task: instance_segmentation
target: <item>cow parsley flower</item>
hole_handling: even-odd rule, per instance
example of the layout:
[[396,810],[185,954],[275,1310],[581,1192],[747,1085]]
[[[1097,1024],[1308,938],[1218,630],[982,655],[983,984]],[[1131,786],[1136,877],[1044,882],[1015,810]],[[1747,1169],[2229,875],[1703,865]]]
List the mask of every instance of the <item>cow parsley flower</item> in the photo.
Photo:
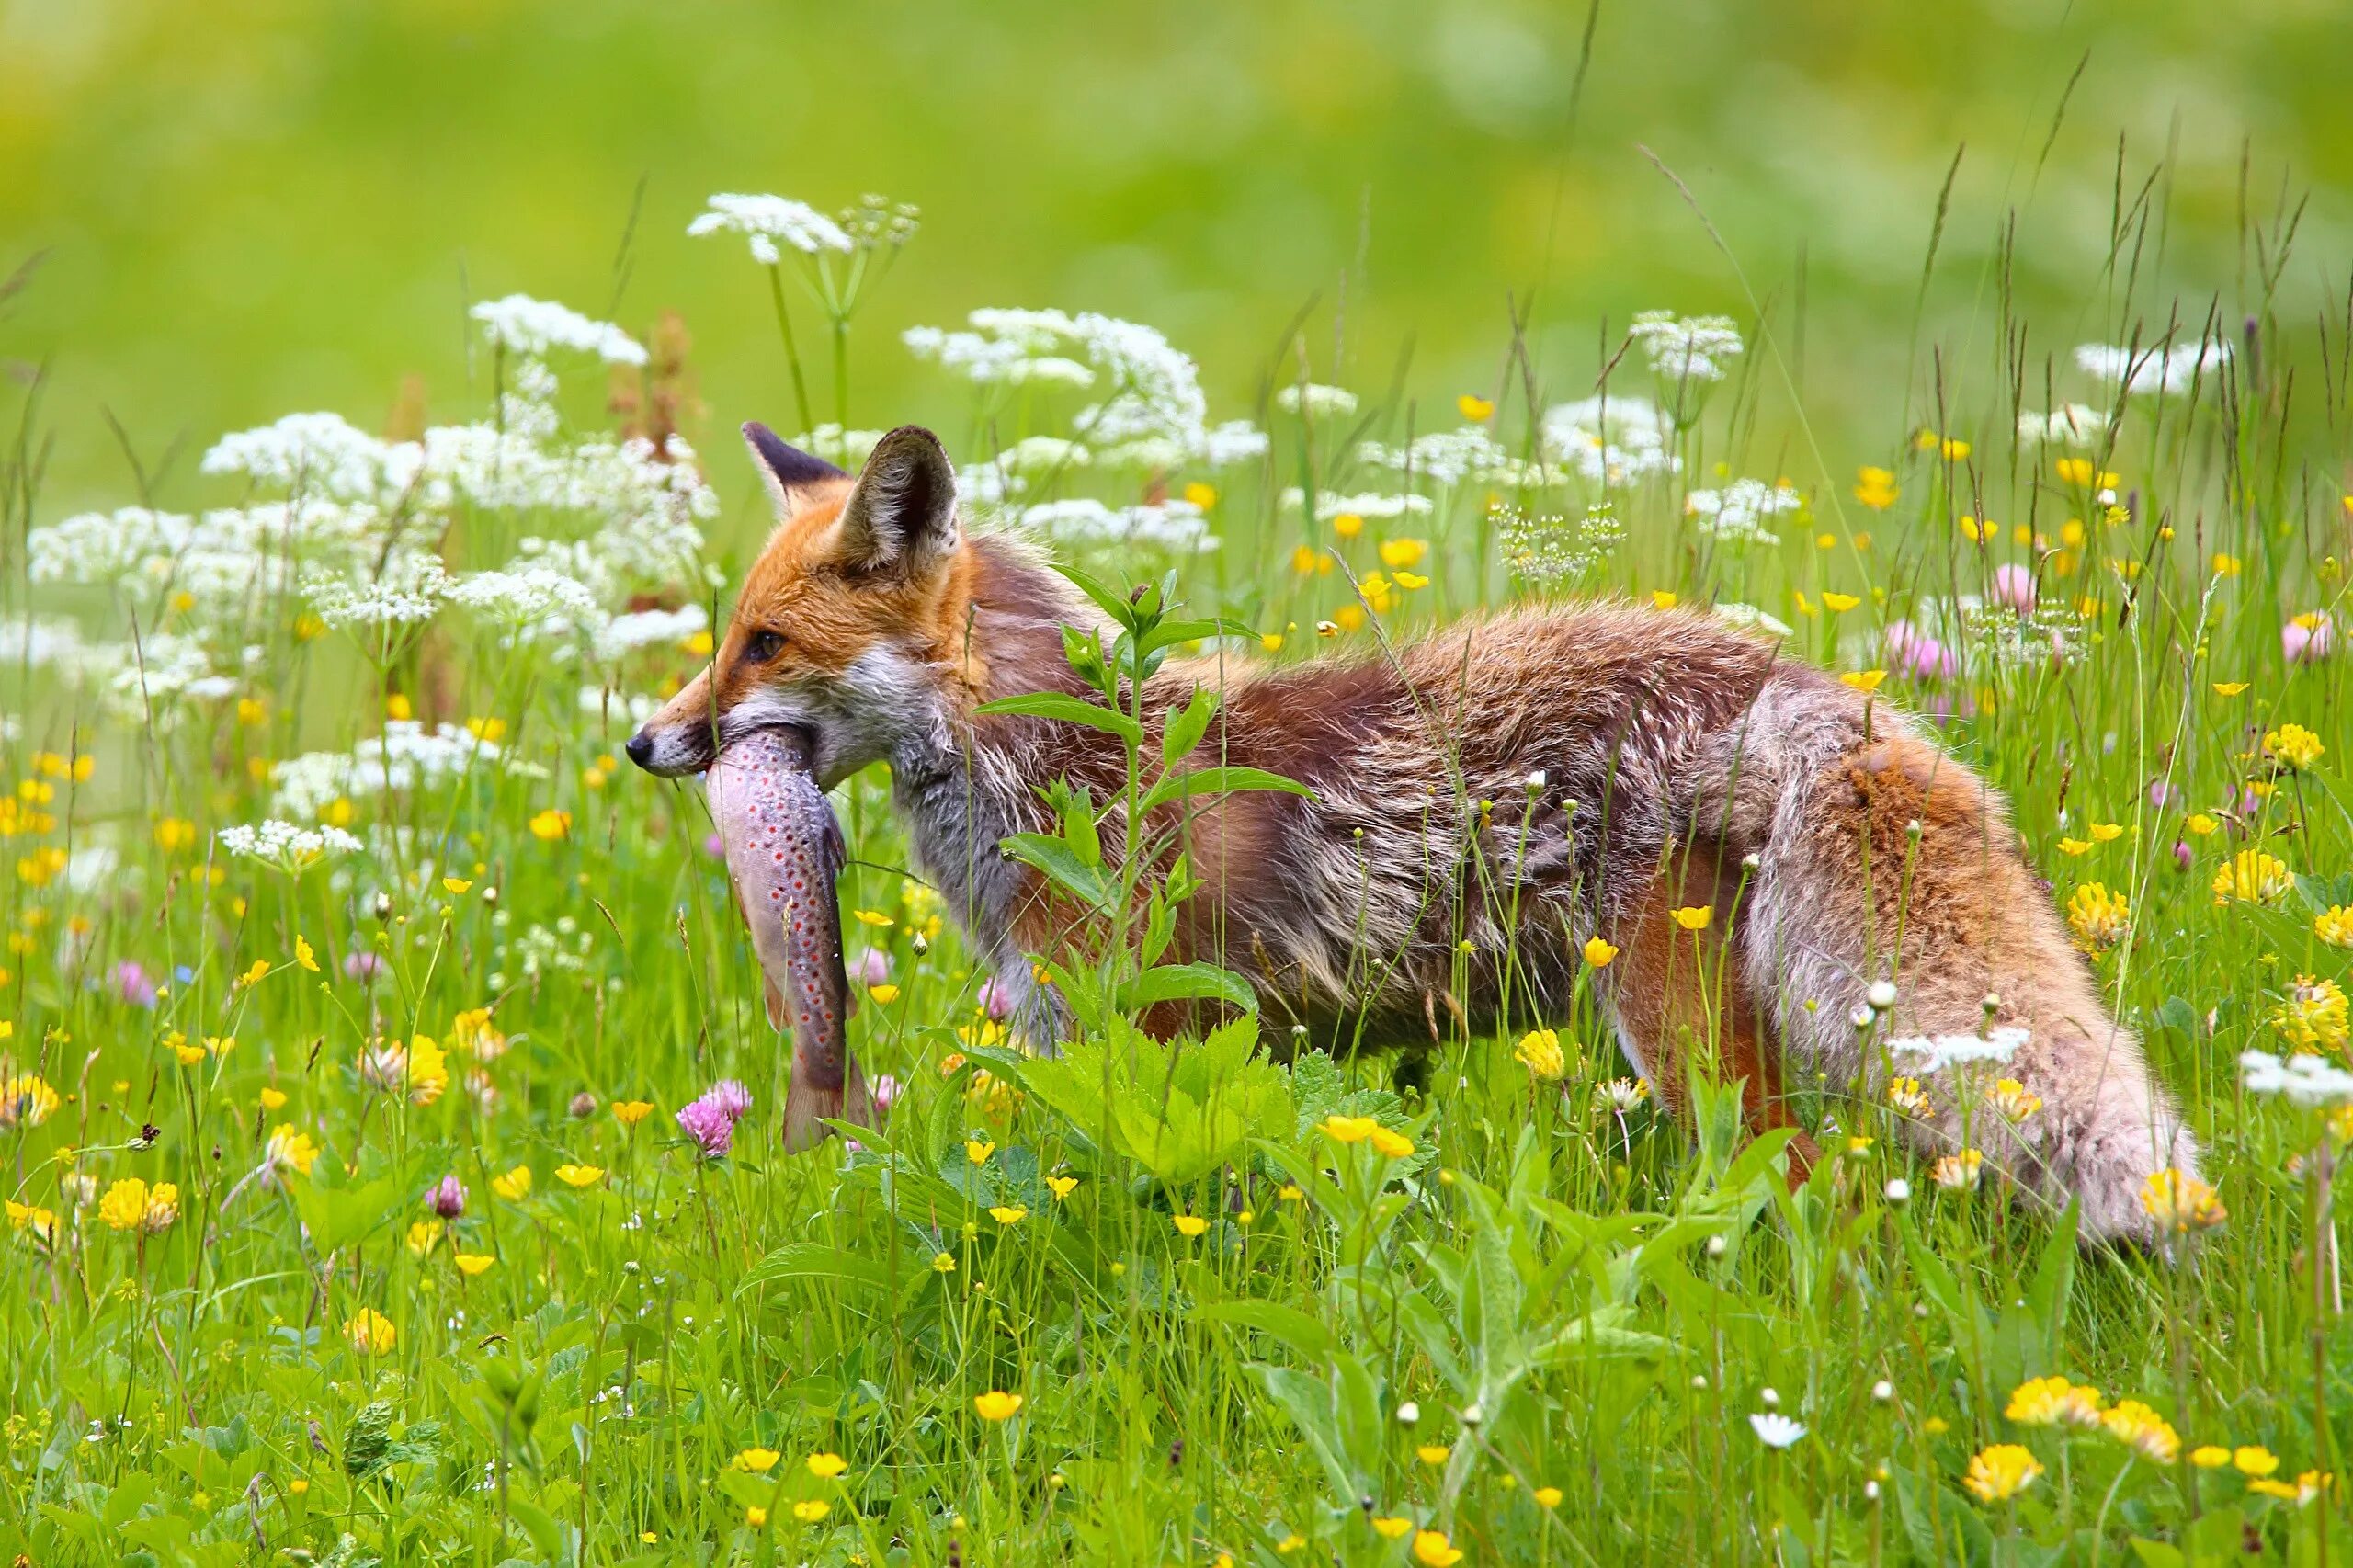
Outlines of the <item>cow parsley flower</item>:
[[781,258],[779,244],[812,256],[822,252],[849,253],[857,248],[850,234],[837,222],[803,202],[770,194],[720,193],[709,197],[706,210],[692,221],[686,233],[695,238],[726,232],[745,235],[754,259],[763,265],[776,265]]
[[486,337],[496,347],[529,359],[540,359],[554,350],[591,353],[610,364],[645,365],[647,351],[619,327],[586,317],[564,306],[517,293],[475,304],[469,314],[482,324]]
[[2108,413],[2084,403],[2068,403],[2046,413],[2026,411],[2018,416],[2017,426],[2019,438],[2028,444],[2069,446],[2082,448],[2093,447],[2106,433],[2110,422]]
[[1630,328],[1630,336],[1642,345],[1654,372],[1677,381],[1712,382],[1725,379],[1725,361],[1743,354],[1745,347],[1734,321],[1720,314],[1679,319],[1672,311],[1654,310],[1638,313]]
[[1957,1033],[1892,1040],[1888,1048],[1892,1054],[1920,1058],[1913,1071],[1930,1075],[1955,1067],[1988,1062],[2006,1064],[2032,1039],[2030,1029],[2016,1026],[1995,1026],[1983,1034]]
[[314,576],[305,579],[301,587],[322,621],[335,630],[389,629],[422,623],[435,617],[449,591],[449,578],[437,557],[416,557],[407,562],[404,569],[391,570],[372,579]]
[[2233,359],[2232,345],[2219,339],[2160,349],[2153,347],[2136,348],[2096,344],[2080,345],[2073,353],[2077,366],[2097,381],[2124,387],[2128,393],[2170,395],[2184,392],[2198,379],[2220,372]]
[[308,827],[274,818],[254,824],[237,824],[220,830],[216,837],[225,850],[295,874],[314,865],[328,857],[358,852],[364,846],[357,837],[339,828],[324,824]]
[[415,479],[422,466],[423,449],[415,443],[392,443],[360,430],[335,413],[288,414],[271,425],[222,436],[201,458],[200,472],[215,475],[241,475],[256,484],[346,500],[372,500],[390,491],[398,492]]
[[1290,413],[1304,413],[1313,418],[1344,417],[1355,414],[1359,404],[1356,394],[1343,388],[1309,382],[1288,385],[1276,392],[1274,402],[1279,408]]
[[1779,544],[1780,536],[1765,527],[1766,519],[1795,511],[1804,503],[1801,493],[1783,483],[1769,484],[1752,478],[1741,478],[1723,490],[1696,490],[1686,495],[1685,513],[1695,518],[1699,534],[1731,548]]
[[1540,437],[1549,459],[1573,471],[1586,482],[1610,488],[1624,487],[1654,473],[1679,472],[1681,460],[1669,450],[1667,420],[1653,403],[1641,397],[1597,396],[1555,406],[1546,412],[1540,425]]
[[2262,1051],[2249,1050],[2239,1056],[2244,1087],[2251,1094],[2280,1096],[2300,1108],[2313,1108],[2353,1103],[2353,1074],[2313,1054],[2296,1054],[2285,1060]]

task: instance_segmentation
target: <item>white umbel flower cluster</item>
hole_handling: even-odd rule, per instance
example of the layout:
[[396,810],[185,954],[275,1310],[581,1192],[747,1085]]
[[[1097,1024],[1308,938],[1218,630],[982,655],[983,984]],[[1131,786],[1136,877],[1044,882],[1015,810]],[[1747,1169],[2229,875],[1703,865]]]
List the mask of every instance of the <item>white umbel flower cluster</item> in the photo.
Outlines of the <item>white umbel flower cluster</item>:
[[1590,483],[1608,488],[1626,487],[1654,474],[1678,472],[1681,460],[1669,450],[1667,422],[1654,403],[1641,397],[1597,396],[1554,406],[1546,412],[1540,427],[1544,449],[1551,460]]
[[1768,484],[1754,478],[1742,478],[1722,490],[1694,490],[1686,498],[1685,508],[1701,536],[1731,548],[1779,544],[1781,537],[1766,527],[1768,519],[1797,510],[1803,503],[1802,493],[1782,483]]
[[1296,414],[1303,412],[1313,418],[1345,417],[1356,413],[1359,404],[1356,394],[1343,388],[1315,383],[1295,383],[1282,388],[1275,393],[1275,404],[1286,412]]
[[1718,315],[1681,318],[1670,311],[1655,310],[1638,313],[1630,327],[1630,336],[1642,345],[1653,371],[1674,381],[1710,382],[1722,381],[1728,373],[1725,363],[1745,350],[1736,324],[1731,318]]
[[1915,1059],[1905,1063],[1907,1071],[1931,1075],[1956,1067],[1984,1063],[2007,1064],[2031,1039],[2030,1029],[2014,1026],[1996,1026],[1983,1033],[1957,1033],[1895,1039],[1888,1044],[1892,1055]]
[[421,556],[408,559],[374,577],[315,575],[305,578],[301,585],[315,612],[325,624],[336,630],[353,631],[375,629],[393,629],[432,620],[449,595],[451,581],[438,557]]
[[308,753],[276,764],[271,770],[275,809],[299,819],[314,819],[339,799],[357,800],[388,792],[403,794],[431,789],[475,769],[501,767],[505,756],[499,744],[478,736],[461,727],[445,722],[429,731],[414,720],[387,721],[381,735],[361,738],[349,751]]
[[1358,458],[1368,465],[1412,474],[1445,489],[1471,482],[1518,489],[1540,482],[1540,476],[1505,450],[1484,428],[1467,425],[1456,430],[1434,432],[1417,437],[1402,449],[1368,441],[1358,447]]
[[2315,1054],[2296,1054],[2285,1060],[2262,1051],[2249,1050],[2240,1056],[2244,1087],[2251,1094],[2282,1097],[2301,1108],[2319,1108],[2353,1103],[2353,1074]]
[[2169,395],[2186,392],[2194,381],[2219,374],[2232,360],[2232,347],[2225,341],[2211,340],[2163,349],[2092,344],[2081,345],[2073,352],[2077,367],[2095,379],[2112,385],[2122,385],[2129,393]]
[[2045,413],[2029,410],[2019,415],[2017,426],[2020,440],[2031,444],[2087,448],[2095,445],[2106,433],[2110,422],[2108,413],[2083,403],[2069,403]]
[[618,326],[594,320],[560,304],[518,294],[474,304],[470,313],[494,346],[513,354],[537,359],[559,350],[593,354],[608,363],[642,365],[649,358],[645,349]]
[[[1429,497],[1412,494],[1337,494],[1319,491],[1315,498],[1314,515],[1317,521],[1328,521],[1337,517],[1351,515],[1369,520],[1388,520],[1411,516],[1428,516],[1435,508]],[[1287,487],[1279,496],[1280,504],[1285,511],[1300,511],[1305,504],[1304,491],[1298,487]]]
[[822,252],[849,253],[855,247],[849,233],[837,222],[803,202],[771,194],[719,193],[709,197],[706,210],[689,222],[688,235],[699,238],[716,233],[735,233],[746,236],[752,256],[762,265],[776,265],[781,258],[779,244],[812,256]]
[[1095,499],[1078,498],[1041,503],[1020,509],[1016,523],[1021,528],[1062,542],[1083,545],[1121,544],[1152,546],[1175,553],[1194,553],[1214,549],[1219,541],[1210,534],[1206,516],[1201,507],[1180,499],[1115,508]]
[[254,824],[236,824],[218,831],[217,839],[227,852],[266,863],[290,873],[305,869],[332,855],[357,853],[364,847],[358,838],[342,829],[328,825],[304,826],[275,818]]

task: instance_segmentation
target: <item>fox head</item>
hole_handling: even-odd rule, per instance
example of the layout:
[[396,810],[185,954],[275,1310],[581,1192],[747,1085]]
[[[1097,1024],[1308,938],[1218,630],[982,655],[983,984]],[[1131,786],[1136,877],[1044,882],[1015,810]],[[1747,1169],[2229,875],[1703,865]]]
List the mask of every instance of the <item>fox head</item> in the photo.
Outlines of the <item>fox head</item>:
[[779,523],[748,573],[732,618],[707,667],[647,722],[624,748],[633,763],[669,778],[704,770],[730,740],[757,729],[793,725],[813,741],[813,772],[825,788],[893,752],[907,737],[938,731],[961,676],[972,565],[960,540],[954,474],[939,440],[928,430],[907,426],[882,437],[856,477],[783,441],[754,422],[743,430],[777,508]]

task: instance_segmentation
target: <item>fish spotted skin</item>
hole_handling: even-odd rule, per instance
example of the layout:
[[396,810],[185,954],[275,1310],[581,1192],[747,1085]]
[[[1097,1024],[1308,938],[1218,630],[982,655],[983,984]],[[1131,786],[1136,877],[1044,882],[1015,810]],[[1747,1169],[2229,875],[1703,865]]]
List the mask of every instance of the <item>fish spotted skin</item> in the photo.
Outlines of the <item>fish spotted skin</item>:
[[835,885],[845,859],[844,843],[830,805],[809,769],[810,747],[801,731],[762,728],[731,741],[710,770],[708,786],[729,869],[762,969],[769,1022],[794,1036],[793,1068],[785,1103],[785,1147],[790,1153],[811,1147],[828,1134],[824,1119],[843,1118],[867,1124],[874,1109],[845,1038],[849,1001]]

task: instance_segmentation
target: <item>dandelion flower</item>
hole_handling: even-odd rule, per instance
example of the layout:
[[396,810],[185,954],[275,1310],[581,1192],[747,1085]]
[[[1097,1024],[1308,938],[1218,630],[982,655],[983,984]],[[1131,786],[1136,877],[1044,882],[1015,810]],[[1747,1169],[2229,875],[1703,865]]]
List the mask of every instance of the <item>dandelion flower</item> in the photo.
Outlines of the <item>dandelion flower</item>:
[[984,1420],[996,1424],[1007,1420],[1022,1408],[1025,1397],[1019,1394],[993,1390],[975,1397],[973,1403],[975,1412]]
[[1988,1447],[1971,1458],[1963,1485],[1982,1502],[2002,1502],[2014,1498],[2043,1472],[2043,1467],[2027,1448],[2015,1444],[1999,1444]]

